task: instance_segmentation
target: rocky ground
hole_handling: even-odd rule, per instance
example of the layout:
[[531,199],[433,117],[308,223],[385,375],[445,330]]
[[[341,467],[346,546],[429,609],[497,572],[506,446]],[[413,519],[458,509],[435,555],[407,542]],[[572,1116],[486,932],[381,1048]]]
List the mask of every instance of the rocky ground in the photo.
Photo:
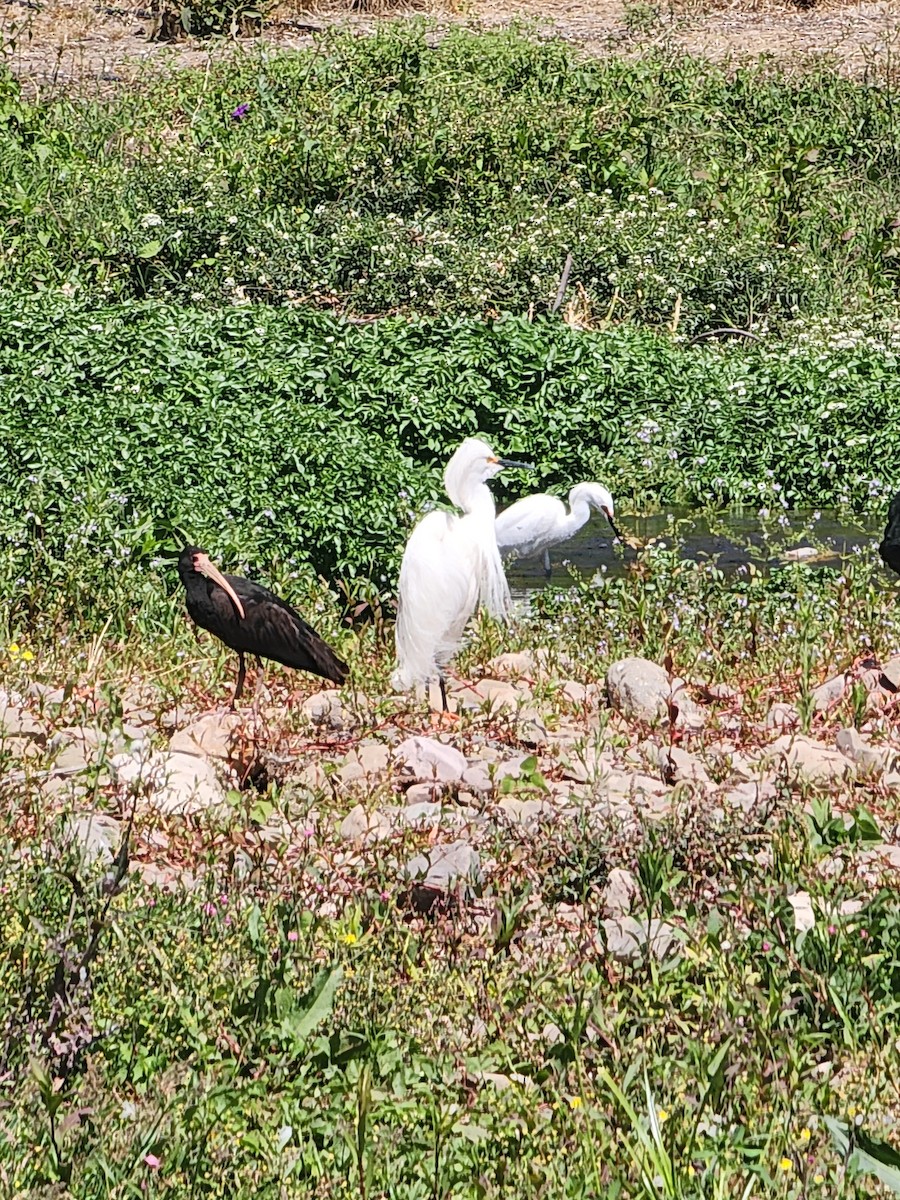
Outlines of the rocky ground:
[[[659,3],[655,0],[576,0],[560,5],[534,0],[474,0],[468,4],[391,6],[379,17],[376,5],[326,4],[308,7],[285,2],[275,8],[261,43],[289,48],[309,47],[318,32],[337,22],[368,32],[386,15],[429,14],[442,28],[453,22],[497,28],[523,21],[541,34],[559,36],[591,54],[632,53],[655,49],[702,54],[716,59],[764,54],[801,63],[805,58],[826,55],[851,74],[889,71],[900,28],[900,7],[891,0],[866,0],[860,3],[830,2],[810,5],[736,0],[727,4]],[[249,38],[234,46],[221,39],[187,40],[172,47],[152,40],[154,21],[150,8],[142,5],[100,6],[89,0],[59,0],[38,6],[24,0],[9,0],[0,13],[0,40],[8,63],[30,92],[86,84],[90,91],[109,90],[132,80],[148,66],[204,67],[224,55],[255,48],[261,40]]]
[[[266,700],[258,717],[249,711],[157,709],[154,695],[137,685],[127,692],[121,715],[106,707],[103,696],[33,684],[21,694],[0,694],[0,728],[7,769],[2,787],[15,800],[22,827],[57,813],[59,832],[82,847],[87,861],[113,860],[128,831],[131,870],[149,885],[166,889],[199,886],[206,868],[197,847],[230,856],[237,872],[281,872],[326,882],[312,902],[330,916],[377,862],[388,892],[420,913],[453,902],[488,924],[499,917],[492,898],[514,877],[531,885],[535,938],[582,926],[577,898],[545,883],[549,852],[558,877],[560,847],[595,844],[603,857],[605,921],[589,935],[623,961],[643,954],[649,935],[657,955],[677,954],[687,931],[677,922],[637,919],[633,852],[654,824],[668,820],[698,827],[761,864],[772,861],[771,819],[784,806],[812,811],[823,796],[839,815],[863,803],[880,821],[883,839],[838,847],[817,869],[855,874],[861,893],[900,878],[900,839],[893,824],[900,783],[900,745],[895,745],[889,717],[900,687],[900,657],[879,665],[870,659],[822,684],[806,700],[807,735],[793,696],[775,697],[764,721],[748,721],[739,689],[671,678],[665,667],[638,657],[615,662],[601,685],[551,676],[542,651],[500,655],[488,664],[486,677],[453,687],[456,721],[429,727],[423,712],[332,690],[316,691],[295,707]],[[843,728],[829,716],[852,692],[859,698],[860,728]],[[790,897],[799,930],[823,918],[804,891]]]

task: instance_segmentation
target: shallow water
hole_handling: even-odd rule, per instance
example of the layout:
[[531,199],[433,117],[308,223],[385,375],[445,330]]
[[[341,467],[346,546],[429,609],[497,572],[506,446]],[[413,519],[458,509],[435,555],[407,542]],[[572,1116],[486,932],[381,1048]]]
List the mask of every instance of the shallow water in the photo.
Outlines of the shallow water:
[[[658,538],[662,544],[679,545],[683,559],[712,559],[725,572],[751,561],[764,571],[786,565],[785,552],[806,546],[826,554],[807,563],[811,569],[839,568],[843,559],[883,537],[884,518],[868,517],[853,521],[829,511],[791,511],[784,514],[788,524],[781,526],[774,517],[763,523],[757,514],[743,512],[699,516],[686,508],[673,507],[649,516],[620,516],[616,521],[622,533],[642,540]],[[565,564],[569,563],[581,574],[590,577],[603,568],[611,575],[621,575],[636,558],[636,551],[614,543],[611,531],[602,517],[596,514],[574,539],[551,550],[552,577],[546,579],[541,556],[509,563],[508,575],[513,595],[520,597],[547,586],[566,587],[573,583]]]

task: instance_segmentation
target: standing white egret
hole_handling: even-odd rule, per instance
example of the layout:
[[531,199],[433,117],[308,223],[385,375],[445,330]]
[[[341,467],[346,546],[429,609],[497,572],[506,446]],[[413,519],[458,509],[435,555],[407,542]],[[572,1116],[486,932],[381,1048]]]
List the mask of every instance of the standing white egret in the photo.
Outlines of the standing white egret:
[[589,520],[592,507],[605,515],[616,537],[622,538],[614,523],[614,503],[610,492],[600,484],[593,482],[584,482],[573,487],[569,493],[569,513],[561,499],[545,493],[534,494],[517,501],[498,515],[495,524],[498,547],[505,554],[526,557],[542,553],[545,572],[549,578],[551,571],[549,549],[571,538]]
[[444,710],[448,707],[443,669],[459,646],[466,625],[479,602],[495,617],[506,617],[511,599],[496,539],[494,500],[486,482],[505,467],[531,467],[527,464],[497,457],[485,441],[468,437],[450,458],[444,473],[445,489],[452,503],[462,510],[463,516],[441,511],[430,512],[419,521],[407,542],[400,569],[395,637],[398,666],[392,678],[393,686],[404,690],[438,677]]

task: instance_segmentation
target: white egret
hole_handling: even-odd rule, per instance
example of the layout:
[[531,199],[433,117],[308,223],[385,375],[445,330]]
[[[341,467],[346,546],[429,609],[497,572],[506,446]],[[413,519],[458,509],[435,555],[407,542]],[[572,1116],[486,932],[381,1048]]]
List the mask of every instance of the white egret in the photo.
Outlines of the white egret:
[[393,686],[404,690],[438,677],[444,711],[448,707],[443,669],[459,646],[466,624],[480,602],[496,618],[507,616],[510,596],[496,539],[494,500],[486,482],[505,467],[531,467],[523,463],[497,457],[489,445],[480,439],[466,438],[450,459],[444,473],[445,489],[452,503],[462,510],[462,516],[442,511],[431,511],[418,522],[406,545],[400,569],[395,637],[398,666],[392,678]]
[[549,549],[571,538],[589,520],[592,508],[602,513],[608,521],[616,537],[622,538],[614,523],[614,503],[610,492],[600,484],[593,482],[584,482],[573,487],[569,493],[569,512],[562,500],[544,492],[523,498],[501,512],[495,522],[497,540],[500,551],[505,555],[524,557],[542,554],[546,576],[551,574]]

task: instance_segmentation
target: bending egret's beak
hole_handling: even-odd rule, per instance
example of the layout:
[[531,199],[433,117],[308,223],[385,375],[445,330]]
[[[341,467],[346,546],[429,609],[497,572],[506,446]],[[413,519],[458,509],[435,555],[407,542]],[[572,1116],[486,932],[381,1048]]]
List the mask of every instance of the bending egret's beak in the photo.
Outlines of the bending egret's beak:
[[618,529],[609,510],[604,507],[603,512],[607,519],[616,538],[625,544],[625,539],[621,532]]
[[488,461],[504,468],[519,468],[533,470],[535,465],[532,463],[496,457],[488,460]]
[[245,619],[245,612],[242,604],[238,596],[221,571],[211,562],[205,553],[194,554],[193,564],[196,571],[211,580],[223,589],[231,599],[240,618]]

